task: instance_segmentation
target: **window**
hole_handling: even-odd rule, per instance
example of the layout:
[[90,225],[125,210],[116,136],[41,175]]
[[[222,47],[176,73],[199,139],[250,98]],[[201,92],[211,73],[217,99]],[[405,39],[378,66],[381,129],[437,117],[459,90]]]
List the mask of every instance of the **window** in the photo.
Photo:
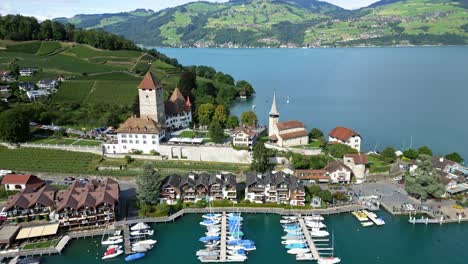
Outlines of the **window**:
[[123,138],[127,138],[127,134],[121,134],[122,139]]
[[154,139],[157,137],[154,135],[151,137]]
[[135,138],[138,138],[138,135],[135,135]]
[[147,96],[146,94],[146,98],[149,98],[148,94]]
[[146,136],[147,135],[142,135],[142,139],[143,137],[145,140]]
[[146,144],[148,142],[145,140],[144,139],[143,144]]
[[132,144],[133,144],[133,140],[129,140],[129,143]]
[[126,149],[127,148],[125,144],[123,147],[123,149]]
[[121,140],[121,143],[127,143],[127,140]]
[[130,139],[131,138],[134,136],[131,134],[128,135]]
[[152,141],[152,144],[155,145],[156,143],[156,141]]
[[135,144],[139,144],[139,140],[137,140],[136,139]]

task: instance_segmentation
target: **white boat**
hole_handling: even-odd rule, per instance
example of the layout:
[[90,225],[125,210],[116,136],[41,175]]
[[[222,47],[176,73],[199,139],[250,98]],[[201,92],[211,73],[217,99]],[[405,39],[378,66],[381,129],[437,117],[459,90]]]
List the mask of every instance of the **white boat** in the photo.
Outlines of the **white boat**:
[[310,253],[306,253],[304,254],[300,254],[296,255],[296,260],[314,260],[314,258],[312,254]]
[[303,243],[303,240],[295,239],[297,240],[287,240],[280,242],[284,245],[293,244],[298,244]]
[[320,264],[333,264],[341,262],[341,259],[336,257],[330,257],[326,258],[320,258],[317,263]]
[[365,227],[371,226],[375,223],[369,221],[367,222],[361,222],[361,225]]
[[149,230],[145,229],[147,230],[139,230],[130,232],[130,235],[133,236],[144,236],[148,235],[151,236],[154,234],[154,230]]
[[310,249],[306,248],[293,248],[295,249],[290,249],[286,252],[289,254],[302,254],[309,253],[310,251]]
[[228,255],[227,258],[228,260],[237,261],[242,262],[240,261],[245,261],[247,258],[247,256],[243,255]]
[[280,223],[283,224],[288,224],[295,223],[298,221],[294,220],[282,219],[284,220],[280,220]]
[[106,250],[115,249],[115,250],[122,249],[122,246],[120,245],[112,245],[108,246]]
[[310,233],[311,236],[314,237],[324,237],[329,236],[329,233],[328,232],[323,230],[319,230],[313,229]]
[[133,245],[132,247],[132,251],[135,252],[143,253],[148,251],[148,250],[152,249],[153,246],[151,245]]
[[147,239],[149,240],[145,240],[139,241],[134,243],[133,245],[153,245],[157,243],[157,241],[152,239]]
[[200,250],[196,252],[196,255],[199,256],[218,256],[220,254],[220,250],[209,251],[205,250]]
[[131,231],[135,231],[149,229],[151,228],[146,224],[142,222],[141,222],[137,224],[136,224],[130,228]]
[[307,221],[322,221],[325,219],[322,216],[318,215],[313,215],[311,216],[307,216],[303,218]]
[[307,227],[314,228],[324,228],[327,226],[321,222],[310,221],[306,221],[305,223]]
[[[108,259],[116,257],[124,253],[123,252],[123,251],[119,249],[120,250],[117,250],[113,249],[115,250],[110,250],[106,251],[105,255],[101,258],[104,260],[104,259]],[[110,252],[115,252],[113,253],[108,253]]]
[[282,236],[281,239],[286,240],[298,240],[302,238],[304,236],[300,235],[285,235],[287,236]]
[[101,244],[104,245],[110,245],[119,244],[123,242],[123,240],[122,236],[113,236],[115,237],[110,237],[106,240],[101,241]]
[[283,219],[290,220],[297,220],[297,217],[295,216],[283,216]]

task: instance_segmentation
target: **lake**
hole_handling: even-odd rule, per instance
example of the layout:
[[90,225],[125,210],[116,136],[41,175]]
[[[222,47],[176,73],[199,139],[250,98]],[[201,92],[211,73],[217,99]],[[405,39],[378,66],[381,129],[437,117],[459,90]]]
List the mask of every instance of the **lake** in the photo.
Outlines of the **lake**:
[[[409,225],[407,217],[393,217],[382,210],[376,213],[385,220],[386,224],[380,227],[374,226],[365,228],[350,214],[345,214],[326,217],[324,222],[327,226],[327,230],[334,235],[335,255],[341,258],[343,264],[439,264],[443,263],[452,264],[465,264],[468,257],[466,246],[468,242],[468,224],[422,225]],[[198,224],[202,219],[201,215],[187,215],[172,223],[155,225],[155,233],[154,237],[158,242],[145,258],[135,262],[143,264],[157,263],[162,264],[199,264],[194,252],[202,247],[202,243],[198,242],[198,238],[204,236],[205,228]],[[243,230],[246,239],[255,240],[257,249],[248,254],[247,264],[274,264],[317,263],[312,261],[304,262],[296,262],[294,256],[287,254],[286,250],[281,243],[281,236],[285,235],[279,222],[281,216],[275,215],[251,214],[244,214]],[[100,236],[93,239],[74,240],[67,246],[62,255],[51,256],[46,258],[45,264],[118,263],[124,263],[123,256],[105,261],[99,260],[106,248],[100,245]]]
[[[468,142],[465,138],[468,133],[468,47],[395,47],[393,48],[347,48],[325,49],[189,49],[159,48],[161,52],[176,58],[184,65],[207,65],[230,74],[237,80],[244,79],[252,83],[257,93],[255,97],[245,102],[237,102],[230,111],[238,115],[244,111],[252,109],[253,105],[261,123],[267,124],[273,91],[277,93],[280,117],[283,121],[297,119],[305,123],[308,129],[318,127],[326,133],[336,126],[345,126],[354,129],[363,136],[363,150],[368,151],[393,146],[399,149],[429,145],[437,155],[457,151],[468,159]],[[286,103],[288,96],[291,103]]]

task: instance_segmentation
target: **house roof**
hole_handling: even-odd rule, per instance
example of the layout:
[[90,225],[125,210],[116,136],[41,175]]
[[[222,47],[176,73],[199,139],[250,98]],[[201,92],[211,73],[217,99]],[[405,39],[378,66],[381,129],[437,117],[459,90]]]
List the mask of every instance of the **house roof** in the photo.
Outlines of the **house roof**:
[[270,170],[268,172],[261,174],[261,179],[256,172],[250,172],[247,176],[246,181],[246,185],[249,186],[256,184],[268,185],[268,184],[277,186],[281,184],[286,184],[290,190],[300,189],[303,190],[304,188],[298,181],[298,180],[295,176],[289,175],[283,172],[278,172],[274,175]]
[[178,88],[175,88],[171,96],[168,101],[165,102],[165,111],[166,115],[171,116],[175,116],[181,114],[185,112],[190,112],[191,110],[191,105],[189,101],[189,105]]
[[28,188],[24,189],[18,193],[15,194],[8,197],[8,200],[4,210],[9,210],[15,207],[25,209],[31,208],[31,207],[37,205],[35,204],[40,204],[44,206],[49,207],[53,205],[56,193],[57,193],[57,189],[49,185],[45,185],[37,190],[32,188]]
[[436,168],[443,170],[448,166],[453,166],[457,165],[457,163],[448,159],[444,158],[445,157],[440,157],[434,156],[431,161],[432,161],[433,166]]
[[122,124],[120,126],[116,131],[116,133],[124,133],[147,134],[159,134],[162,130],[162,129],[161,125],[152,119],[150,118],[142,118],[130,117]]
[[307,131],[303,130],[301,131],[299,131],[287,133],[279,134],[279,138],[280,136],[283,140],[287,140],[297,138],[304,137],[308,135]]
[[329,172],[331,173],[337,170],[345,169],[346,170],[350,172],[352,171],[349,167],[341,163],[340,161],[335,160],[331,162],[330,162],[325,169]]
[[352,158],[354,160],[354,164],[358,165],[359,164],[368,164],[368,162],[367,155],[362,153],[358,154],[345,154],[344,157],[348,158]]
[[303,123],[297,120],[292,120],[290,121],[280,122],[276,124],[277,127],[279,131],[292,129],[297,128],[303,128],[305,127]]
[[140,84],[138,85],[138,89],[162,89],[162,85],[160,81],[154,76],[152,72],[147,72]]
[[166,177],[163,182],[162,185],[163,188],[170,187],[176,187],[178,188],[180,184],[181,180],[181,176],[177,175],[171,175],[167,177]]
[[269,113],[270,116],[279,116],[279,113],[277,107],[276,98],[276,94],[274,91],[273,102],[272,100],[272,105],[271,109]]
[[0,70],[0,77],[6,77],[10,75],[11,71],[7,70]]
[[246,126],[242,126],[240,127],[236,127],[234,130],[234,135],[236,135],[241,132],[249,136],[251,139],[255,137],[256,136],[256,132],[255,129]]
[[1,182],[2,185],[10,184],[15,185],[25,185],[26,187],[33,188],[38,188],[42,186],[45,182],[41,179],[36,176],[29,174],[8,174],[3,177],[3,178]]
[[295,176],[300,179],[303,180],[316,180],[327,179],[327,181],[330,177],[327,174],[327,170],[321,169],[323,170],[315,170],[309,169],[311,170],[296,170],[295,172]]
[[344,127],[337,127],[335,128],[329,132],[329,136],[340,140],[345,142],[346,141],[350,138],[354,136],[360,136],[358,133],[351,129]]

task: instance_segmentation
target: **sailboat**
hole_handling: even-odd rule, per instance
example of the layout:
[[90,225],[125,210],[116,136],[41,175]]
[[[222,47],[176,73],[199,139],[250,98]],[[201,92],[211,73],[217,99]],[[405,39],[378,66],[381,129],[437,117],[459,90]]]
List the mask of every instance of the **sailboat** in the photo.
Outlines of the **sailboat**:
[[340,263],[341,261],[341,259],[337,257],[334,257],[334,233],[332,233],[332,252],[330,257],[319,258],[317,262],[319,264],[331,264]]
[[289,97],[288,95],[286,103],[289,104],[290,102]]

